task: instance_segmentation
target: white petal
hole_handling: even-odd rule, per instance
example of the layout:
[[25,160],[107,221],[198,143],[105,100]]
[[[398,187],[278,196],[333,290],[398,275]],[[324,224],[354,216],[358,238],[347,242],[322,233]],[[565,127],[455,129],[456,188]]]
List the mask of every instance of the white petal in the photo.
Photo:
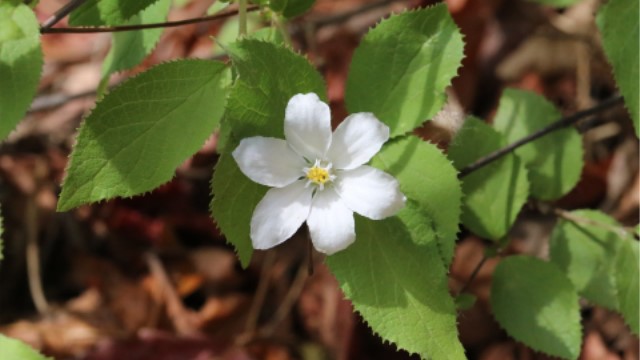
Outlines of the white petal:
[[331,123],[329,106],[321,101],[315,93],[297,94],[291,98],[286,108],[284,129],[286,138],[291,147],[301,155],[312,161],[319,157],[324,157],[331,141]]
[[306,164],[303,158],[292,150],[284,140],[264,137],[253,137],[243,139],[232,154],[241,171],[254,182],[271,187],[283,187],[292,183],[304,175],[303,170]]
[[353,169],[368,162],[381,148],[384,143],[389,139],[389,128],[375,117],[373,113],[357,113],[349,116],[338,126],[333,134],[332,141],[327,157],[336,169]]
[[267,249],[276,246],[291,237],[308,217],[312,200],[313,187],[305,187],[305,181],[297,181],[290,185],[283,188],[274,188],[269,190],[255,208],[251,221],[251,237],[254,249]]
[[382,171],[369,166],[362,166],[352,170],[348,170],[338,173],[335,188],[347,207],[361,215],[376,220],[382,219],[393,215],[399,211],[404,206],[405,198],[399,188],[399,184],[395,178],[388,174]]
[[323,191],[317,192],[313,199],[310,213],[307,222],[309,229],[312,242],[315,248],[319,251],[330,255],[344,249],[353,243],[355,239],[354,221],[353,212],[345,206],[343,202],[333,189],[328,188]]

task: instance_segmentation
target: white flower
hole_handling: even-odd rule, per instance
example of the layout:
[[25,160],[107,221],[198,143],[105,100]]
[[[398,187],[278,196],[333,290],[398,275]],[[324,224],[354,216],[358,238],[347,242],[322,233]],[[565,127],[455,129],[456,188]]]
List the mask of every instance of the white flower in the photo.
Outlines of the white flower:
[[400,192],[397,180],[383,171],[364,165],[378,152],[389,137],[389,128],[378,120],[372,113],[355,113],[346,118],[332,134],[329,107],[313,93],[296,95],[291,98],[286,108],[284,128],[286,140],[263,137],[244,138],[233,152],[233,156],[241,171],[252,180],[260,184],[272,187],[255,208],[251,222],[251,239],[255,249],[266,249],[276,246],[291,237],[306,220],[314,247],[320,252],[332,254],[348,247],[355,239],[353,211],[374,221],[394,215],[404,206],[405,196]]

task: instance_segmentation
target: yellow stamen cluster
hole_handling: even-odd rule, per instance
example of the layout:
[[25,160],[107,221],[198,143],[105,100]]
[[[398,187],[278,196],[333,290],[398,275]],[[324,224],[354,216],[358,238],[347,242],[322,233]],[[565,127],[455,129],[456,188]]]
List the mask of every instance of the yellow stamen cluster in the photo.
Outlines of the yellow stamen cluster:
[[318,185],[323,185],[331,179],[330,173],[327,169],[316,166],[313,166],[307,171],[306,176],[308,180]]

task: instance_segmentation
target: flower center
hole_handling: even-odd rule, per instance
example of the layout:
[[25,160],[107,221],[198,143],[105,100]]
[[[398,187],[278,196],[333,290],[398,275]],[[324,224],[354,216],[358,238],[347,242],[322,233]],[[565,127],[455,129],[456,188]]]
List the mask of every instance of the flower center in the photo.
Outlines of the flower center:
[[306,174],[307,179],[312,182],[318,185],[324,185],[327,181],[332,180],[328,170],[328,169],[323,168],[315,165],[309,169]]
[[304,175],[307,180],[307,186],[313,184],[317,186],[319,190],[323,190],[325,185],[326,184],[331,182],[337,177],[331,172],[332,164],[321,160],[316,160],[313,166],[303,169]]

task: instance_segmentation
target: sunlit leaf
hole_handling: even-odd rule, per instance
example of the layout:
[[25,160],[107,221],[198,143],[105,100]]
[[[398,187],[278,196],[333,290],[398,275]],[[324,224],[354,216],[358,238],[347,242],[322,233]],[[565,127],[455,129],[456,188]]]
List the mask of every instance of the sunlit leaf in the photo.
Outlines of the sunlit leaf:
[[113,25],[120,25],[124,24],[134,16],[158,0],[86,0],[83,4],[72,12],[69,19],[69,24],[75,26],[90,26]]
[[562,271],[553,264],[535,258],[524,256],[512,256],[500,261],[493,275],[490,301],[494,317],[510,336],[532,348],[550,355],[567,359],[577,359],[580,353],[582,335],[581,330],[578,296],[572,284]]
[[25,114],[37,90],[43,63],[43,57],[40,42],[39,25],[33,12],[27,5],[21,4],[12,5],[10,2],[0,1],[0,140],[4,139],[15,127]]
[[445,3],[422,9],[391,16],[369,31],[355,51],[348,77],[345,95],[345,99],[349,112],[372,112],[382,121],[391,127],[391,137],[404,134],[416,128],[438,112],[445,102],[445,89],[455,75],[463,57],[463,46],[462,35],[449,14]]
[[617,290],[619,307],[625,321],[636,335],[640,334],[640,315],[639,311],[640,307],[640,257],[639,253],[640,249],[638,242],[634,240],[632,241],[625,241],[619,250],[618,255],[613,261],[616,268],[616,272],[615,285]]
[[[545,200],[556,199],[569,192],[579,180],[583,164],[583,154],[582,141],[576,130],[571,127],[554,132],[527,144],[517,149],[516,153],[524,162],[529,171],[530,191],[532,196]],[[551,103],[541,96],[531,92],[513,89],[506,89],[501,98],[497,113],[494,120],[494,127],[505,135],[508,143],[512,143],[545,127],[561,118],[561,114]]]
[[46,360],[50,358],[44,356],[39,353],[24,343],[18,340],[10,338],[0,334],[0,354],[2,354],[2,360]]
[[615,286],[615,258],[624,240],[619,234],[598,224],[608,225],[614,227],[619,225],[616,221],[603,213],[595,210],[581,210],[570,213],[584,222],[565,220],[560,219],[552,234],[550,244],[550,253],[551,261],[557,265],[568,277],[582,296],[597,304],[614,310],[618,309],[617,292]]
[[391,142],[384,146],[381,152],[373,158],[372,165],[384,170],[398,179],[404,194],[409,198],[417,202],[424,212],[428,214],[435,228],[445,264],[449,265],[453,257],[453,252],[460,219],[462,192],[455,168],[442,152],[435,145],[425,142],[414,136],[408,136]]
[[74,148],[58,205],[60,212],[82,204],[117,197],[133,196],[149,191],[170,180],[177,166],[199,149],[218,124],[223,112],[229,78],[228,68],[222,63],[205,60],[182,60],[159,65],[125,82],[103,98],[81,126],[77,142]]
[[640,104],[639,78],[640,58],[640,24],[638,20],[639,0],[609,0],[600,10],[597,17],[597,23],[602,35],[602,44],[606,55],[613,68],[613,72],[618,86],[623,96],[636,130],[636,136],[640,136],[640,116],[639,112]]
[[[529,193],[529,186],[525,166],[515,154],[508,154],[496,161],[466,176],[462,180],[463,202],[462,223],[474,233],[487,239],[498,240],[502,238],[511,227],[520,210],[527,200]],[[461,169],[482,157],[505,146],[506,142],[503,135],[499,133],[490,126],[475,118],[469,117],[456,135],[448,150],[448,155],[453,161],[457,169]]]
[[356,242],[348,248],[327,258],[327,264],[338,280],[343,291],[374,332],[409,352],[419,354],[422,358],[445,359],[465,359],[464,350],[457,337],[456,312],[453,300],[449,294],[445,267],[440,258],[436,236],[428,216],[420,212],[416,204],[410,202],[397,216],[379,221],[373,221],[356,216]]
[[[111,48],[103,64],[103,78],[115,72],[130,69],[139,64],[155,47],[164,29],[160,28],[158,29],[149,29],[145,30],[113,33],[112,44]],[[138,15],[135,15],[126,23],[130,25],[163,22],[166,18],[171,4],[171,0],[159,0],[158,2],[150,6]]]

